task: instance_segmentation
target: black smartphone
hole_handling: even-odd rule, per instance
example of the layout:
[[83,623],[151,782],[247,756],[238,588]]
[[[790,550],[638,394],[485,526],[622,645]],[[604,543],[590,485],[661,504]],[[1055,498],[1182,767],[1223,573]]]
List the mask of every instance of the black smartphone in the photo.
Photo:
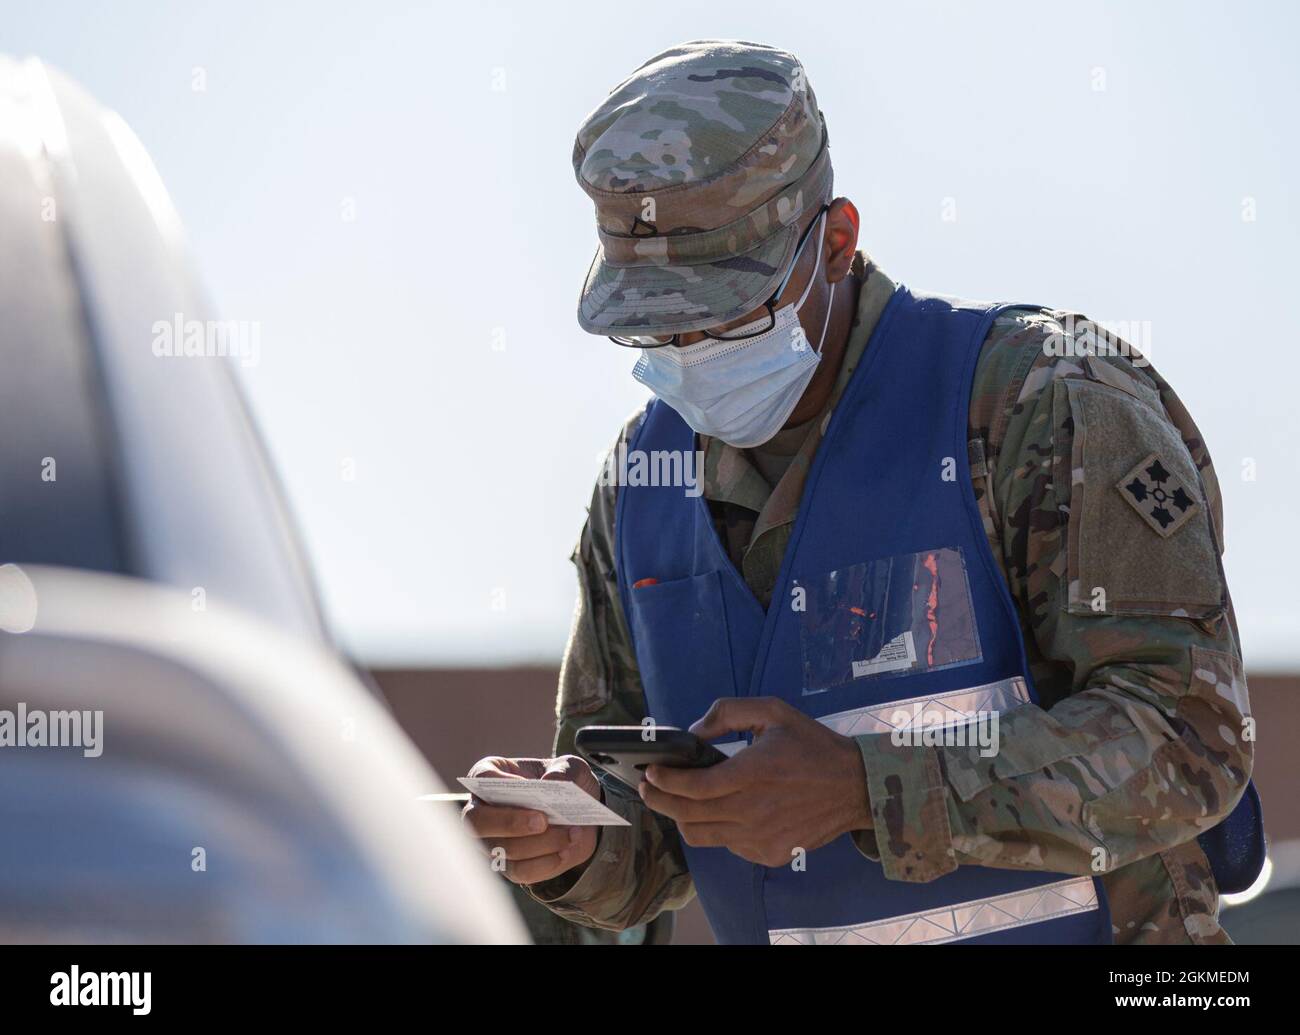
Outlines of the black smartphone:
[[575,739],[576,750],[582,758],[635,791],[647,766],[653,764],[690,768],[705,768],[726,760],[727,756],[716,748],[687,731],[675,727],[639,726],[589,726],[578,729]]

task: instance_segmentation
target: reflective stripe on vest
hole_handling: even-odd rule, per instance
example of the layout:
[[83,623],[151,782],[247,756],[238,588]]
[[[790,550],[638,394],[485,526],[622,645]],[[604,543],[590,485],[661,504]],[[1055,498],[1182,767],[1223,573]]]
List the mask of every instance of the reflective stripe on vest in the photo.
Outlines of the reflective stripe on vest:
[[769,932],[771,944],[864,944],[877,945],[932,944],[957,941],[1098,909],[1095,883],[1091,877],[1076,877],[1039,887],[916,913],[911,915],[834,928],[773,930]]

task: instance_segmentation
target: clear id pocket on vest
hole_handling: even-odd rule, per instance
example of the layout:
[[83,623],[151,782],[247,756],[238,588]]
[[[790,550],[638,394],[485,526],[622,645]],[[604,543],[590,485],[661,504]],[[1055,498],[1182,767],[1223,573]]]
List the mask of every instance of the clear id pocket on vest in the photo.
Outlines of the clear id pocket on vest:
[[958,548],[941,548],[869,561],[794,581],[792,605],[799,614],[804,694],[816,693],[857,680],[894,677],[979,662],[982,655],[963,554]]

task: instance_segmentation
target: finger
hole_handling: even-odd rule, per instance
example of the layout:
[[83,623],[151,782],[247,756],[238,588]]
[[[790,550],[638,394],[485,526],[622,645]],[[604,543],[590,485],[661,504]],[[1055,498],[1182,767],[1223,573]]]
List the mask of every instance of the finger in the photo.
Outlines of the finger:
[[734,794],[753,780],[752,765],[742,757],[747,753],[742,751],[739,756],[706,768],[689,768],[659,765],[651,765],[645,770],[646,782],[660,790],[676,796],[700,800],[719,798]]
[[575,783],[592,796],[599,799],[601,797],[599,784],[587,763],[576,755],[564,755],[551,760],[541,776],[542,780],[565,780]]
[[643,801],[652,810],[680,822],[734,822],[734,803],[727,797],[699,800],[668,793],[644,781],[639,787]]
[[692,847],[730,847],[738,843],[742,829],[737,823],[679,823],[678,828],[682,839]]
[[545,831],[549,824],[546,816],[539,811],[506,806],[491,805],[473,797],[462,812],[462,819],[476,837],[520,837],[539,834]]
[[578,828],[556,826],[541,834],[522,837],[488,837],[480,841],[481,849],[491,857],[514,861],[532,859],[558,853],[566,849],[578,839],[572,832]]
[[733,733],[742,732],[759,733],[779,719],[783,702],[776,698],[717,698],[706,714],[690,726],[690,731],[701,739],[710,740]]
[[472,778],[485,777],[502,777],[516,775],[516,767],[513,760],[498,756],[490,756],[479,760],[470,769],[467,776]]
[[520,884],[533,884],[556,877],[579,865],[591,852],[580,841],[560,852],[533,859],[507,863],[504,873],[508,880]]
[[476,762],[467,775],[471,777],[484,777],[488,778],[507,777],[522,779],[536,779],[540,776],[548,760],[532,758],[507,758],[499,756],[488,756]]

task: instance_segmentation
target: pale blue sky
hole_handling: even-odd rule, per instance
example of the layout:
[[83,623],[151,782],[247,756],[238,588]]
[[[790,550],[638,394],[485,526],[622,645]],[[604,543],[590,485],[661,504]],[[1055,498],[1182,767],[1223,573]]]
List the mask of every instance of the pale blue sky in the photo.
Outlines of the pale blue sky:
[[[608,89],[649,56],[681,40],[719,35],[778,44],[801,56],[828,121],[838,188],[863,211],[863,245],[894,278],[931,291],[1070,306],[1103,321],[1149,322],[1152,359],[1198,419],[1221,473],[1227,514],[1227,567],[1251,667],[1300,666],[1300,566],[1294,532],[1300,512],[1300,422],[1290,310],[1297,272],[1297,13],[1293,3],[786,3],[528,4],[34,2],[1,1],[0,51],[45,58],[123,115],[150,151],[183,219],[205,281],[224,318],[261,321],[262,364],[242,373],[305,532],[335,628],[363,660],[477,664],[559,658],[576,586],[567,559],[583,520],[598,455],[643,395],[626,353],[576,327],[575,299],[595,245],[591,206],[574,183],[569,159],[576,126]],[[1257,219],[1242,221],[1243,199],[1253,197]],[[345,457],[356,462],[355,482],[340,477]],[[206,91],[191,89],[196,66],[206,74]],[[946,198],[955,199],[956,221],[941,218]]]

